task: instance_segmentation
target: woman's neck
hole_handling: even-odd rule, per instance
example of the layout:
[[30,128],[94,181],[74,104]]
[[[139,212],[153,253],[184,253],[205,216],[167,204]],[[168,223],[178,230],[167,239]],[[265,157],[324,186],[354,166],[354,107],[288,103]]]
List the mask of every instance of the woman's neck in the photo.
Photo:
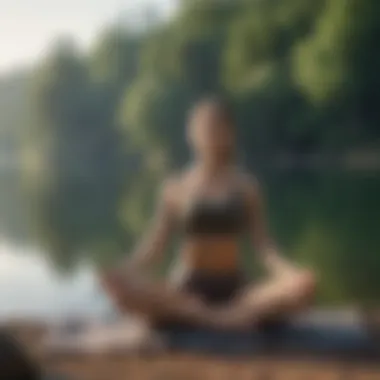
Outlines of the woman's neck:
[[196,161],[194,166],[196,171],[201,175],[203,176],[210,177],[218,177],[225,174],[231,170],[232,164],[230,161],[226,162],[216,161],[206,160],[208,161]]

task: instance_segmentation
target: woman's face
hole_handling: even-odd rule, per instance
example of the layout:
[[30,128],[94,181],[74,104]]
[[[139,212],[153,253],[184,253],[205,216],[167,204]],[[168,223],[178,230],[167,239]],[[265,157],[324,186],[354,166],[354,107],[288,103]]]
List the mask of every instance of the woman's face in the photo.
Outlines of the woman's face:
[[217,159],[224,158],[230,155],[234,148],[235,140],[234,130],[229,119],[224,114],[217,106],[210,105],[206,105],[197,109],[196,109],[190,120],[189,130],[190,132],[190,140],[195,152],[204,158]]

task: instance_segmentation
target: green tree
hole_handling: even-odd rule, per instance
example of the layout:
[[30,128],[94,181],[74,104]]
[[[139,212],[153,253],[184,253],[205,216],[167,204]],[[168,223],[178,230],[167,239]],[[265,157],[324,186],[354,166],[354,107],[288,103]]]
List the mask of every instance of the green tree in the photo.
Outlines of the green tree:
[[[35,133],[37,144],[43,142],[42,151],[44,164],[44,175],[48,177],[37,190],[39,214],[41,218],[43,236],[58,262],[69,264],[76,261],[78,252],[84,252],[96,244],[104,244],[108,241],[117,241],[122,244],[121,228],[117,215],[120,200],[124,191],[124,179],[122,175],[124,158],[120,141],[117,131],[104,115],[104,108],[98,107],[99,97],[103,99],[104,93],[91,83],[84,58],[78,55],[72,47],[65,44],[58,47],[38,73],[34,93],[36,116]],[[38,138],[43,135],[43,140]]]
[[[325,107],[325,111],[335,118],[335,130],[332,134],[336,144],[339,137],[345,146],[367,142],[369,137],[378,139],[378,125],[379,115],[377,101],[379,97],[379,76],[378,67],[380,56],[375,46],[380,36],[380,29],[376,15],[380,10],[378,2],[369,0],[359,1],[340,0],[327,3],[317,23],[314,33],[299,44],[295,50],[295,76],[301,88],[312,101]],[[329,137],[329,130],[325,133]]]

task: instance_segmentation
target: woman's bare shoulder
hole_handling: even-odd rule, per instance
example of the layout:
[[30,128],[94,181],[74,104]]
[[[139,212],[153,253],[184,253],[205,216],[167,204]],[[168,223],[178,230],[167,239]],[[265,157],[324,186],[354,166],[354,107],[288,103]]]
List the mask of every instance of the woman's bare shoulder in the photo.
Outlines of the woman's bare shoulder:
[[184,189],[187,181],[188,175],[187,170],[176,172],[171,174],[164,179],[161,189],[161,193],[166,199],[173,200],[177,199]]

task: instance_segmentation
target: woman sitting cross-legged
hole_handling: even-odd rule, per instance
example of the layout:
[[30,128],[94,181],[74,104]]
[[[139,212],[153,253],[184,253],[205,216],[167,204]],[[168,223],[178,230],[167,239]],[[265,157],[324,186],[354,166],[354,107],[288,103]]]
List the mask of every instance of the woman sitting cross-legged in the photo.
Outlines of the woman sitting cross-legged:
[[[150,231],[126,264],[102,276],[103,284],[109,295],[124,312],[141,315],[147,320],[152,328],[178,323],[187,323],[217,329],[244,329],[273,319],[286,317],[307,307],[313,299],[316,288],[315,275],[309,270],[301,268],[282,257],[268,235],[266,227],[263,203],[259,185],[256,180],[237,167],[234,162],[235,144],[235,127],[233,117],[229,109],[223,102],[213,99],[207,99],[198,103],[190,114],[187,132],[189,141],[195,157],[193,164],[186,170],[164,182],[160,202]],[[145,269],[161,258],[169,238],[174,231],[182,235],[182,245],[179,252],[181,275],[164,283],[151,279]],[[262,283],[247,283],[241,264],[240,239],[246,231],[250,234],[253,247],[267,270],[269,277]]]

